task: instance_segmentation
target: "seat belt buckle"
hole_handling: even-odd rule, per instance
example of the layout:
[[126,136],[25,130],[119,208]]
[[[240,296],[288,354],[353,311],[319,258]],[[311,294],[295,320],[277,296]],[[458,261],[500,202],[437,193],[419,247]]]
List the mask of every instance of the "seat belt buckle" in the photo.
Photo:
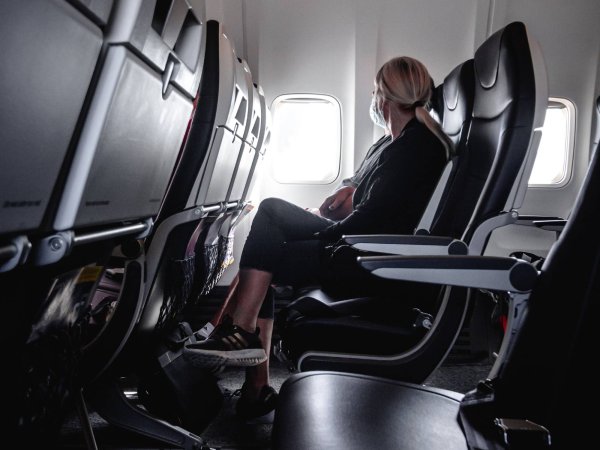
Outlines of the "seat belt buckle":
[[413,328],[423,328],[427,330],[431,330],[433,323],[433,315],[423,312],[417,308],[413,308],[413,312],[417,315],[416,316],[413,323]]
[[507,448],[516,450],[521,449],[532,449],[530,450],[550,448],[551,444],[551,435],[549,431],[546,427],[525,419],[500,418],[496,418],[493,423],[499,428],[503,441]]
[[288,355],[288,353],[284,348],[282,340],[280,340],[273,344],[272,351],[273,355],[277,358],[277,360],[285,364],[287,368],[290,372],[296,372],[297,369],[292,361]]

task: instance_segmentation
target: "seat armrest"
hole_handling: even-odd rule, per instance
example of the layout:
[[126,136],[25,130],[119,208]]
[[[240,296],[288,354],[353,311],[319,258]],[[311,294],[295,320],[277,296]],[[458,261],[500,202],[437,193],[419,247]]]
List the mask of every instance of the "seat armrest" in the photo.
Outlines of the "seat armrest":
[[13,243],[9,243],[5,245],[0,244],[0,264],[10,260],[16,256],[18,252],[18,250],[17,246]]
[[521,215],[520,213],[519,217],[519,221],[523,220],[526,221],[547,220],[563,219],[560,217],[554,216],[534,215]]
[[28,258],[31,248],[31,244],[26,236],[18,236],[13,238],[8,242],[0,243],[0,273],[9,271],[18,265],[24,263]]
[[533,225],[544,230],[559,232],[562,232],[568,221],[564,219],[550,219],[548,220],[534,220]]
[[553,231],[557,233],[557,237],[561,233],[566,225],[567,220],[559,217],[545,216],[541,216],[530,215],[526,216],[520,216],[516,222],[517,225],[526,226],[532,226],[548,231]]
[[537,270],[530,263],[514,258],[479,256],[369,256],[357,258],[358,262],[363,268],[382,278],[447,285],[517,293],[526,293],[532,289],[538,274]]
[[535,226],[536,222],[551,221],[560,220],[564,220],[563,218],[554,216],[530,215],[520,215],[515,223],[518,225],[529,226]]
[[360,250],[397,255],[468,255],[468,246],[460,240],[449,237],[417,235],[349,235],[342,237],[343,241],[358,250]]
[[509,298],[506,330],[498,356],[488,376],[491,380],[500,373],[513,351],[517,336],[527,315],[529,294],[538,278],[538,272],[530,263],[514,258],[478,256],[423,256],[419,257],[391,256],[374,256],[372,257],[359,257],[358,261],[361,266],[369,270],[375,275],[385,278],[412,281],[507,292]]

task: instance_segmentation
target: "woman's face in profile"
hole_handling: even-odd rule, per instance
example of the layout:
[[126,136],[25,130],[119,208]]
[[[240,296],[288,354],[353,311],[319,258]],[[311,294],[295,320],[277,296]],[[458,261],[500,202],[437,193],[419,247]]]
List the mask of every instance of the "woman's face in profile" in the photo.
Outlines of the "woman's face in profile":
[[372,93],[372,97],[370,107],[370,116],[375,125],[384,128],[388,128],[384,116],[383,111],[382,104],[379,93],[376,86]]

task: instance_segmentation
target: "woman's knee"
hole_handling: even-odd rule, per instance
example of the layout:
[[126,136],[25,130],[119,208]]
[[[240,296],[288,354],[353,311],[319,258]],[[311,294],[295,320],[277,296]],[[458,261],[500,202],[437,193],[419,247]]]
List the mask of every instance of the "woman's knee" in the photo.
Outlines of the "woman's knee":
[[272,217],[278,213],[286,202],[279,198],[273,197],[262,200],[258,207],[257,215],[260,214],[266,215]]
[[276,197],[268,197],[270,198],[263,199],[258,207],[263,209],[270,210],[274,209],[281,205],[281,204],[285,201],[281,199]]

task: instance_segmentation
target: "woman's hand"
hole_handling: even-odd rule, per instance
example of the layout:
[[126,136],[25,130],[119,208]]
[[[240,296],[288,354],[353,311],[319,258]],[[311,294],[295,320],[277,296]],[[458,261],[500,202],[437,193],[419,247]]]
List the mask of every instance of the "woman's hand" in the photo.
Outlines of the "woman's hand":
[[353,194],[356,188],[352,186],[344,186],[336,191],[335,193],[325,199],[325,200],[319,209],[321,216],[333,220],[342,220],[346,217],[351,214],[353,209],[352,204],[352,200]]

